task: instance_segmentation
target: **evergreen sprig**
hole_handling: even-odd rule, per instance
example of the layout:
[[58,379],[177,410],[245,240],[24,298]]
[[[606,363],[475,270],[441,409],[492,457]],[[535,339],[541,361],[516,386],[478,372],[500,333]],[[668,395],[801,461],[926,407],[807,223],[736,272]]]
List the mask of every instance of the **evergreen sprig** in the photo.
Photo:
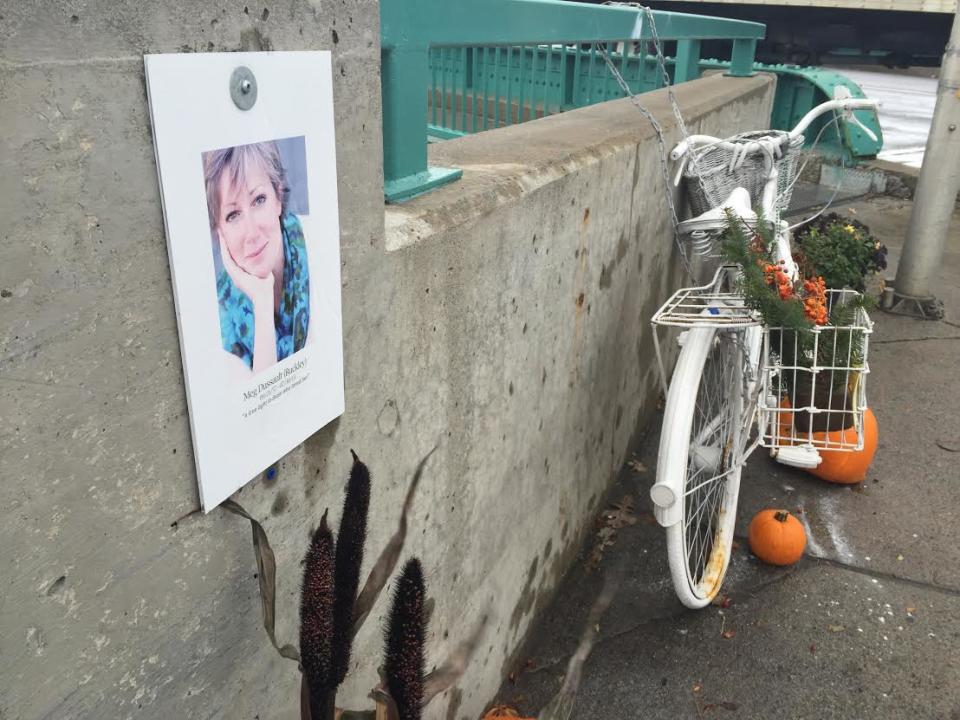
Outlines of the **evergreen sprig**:
[[728,215],[728,224],[721,242],[721,251],[723,260],[741,265],[740,290],[748,307],[758,312],[767,326],[807,332],[814,326],[805,314],[803,304],[799,298],[782,299],[776,287],[768,284],[763,268],[765,264],[774,264],[773,251],[774,241],[772,228],[760,218],[757,224],[757,232],[753,236],[743,222],[732,213]]

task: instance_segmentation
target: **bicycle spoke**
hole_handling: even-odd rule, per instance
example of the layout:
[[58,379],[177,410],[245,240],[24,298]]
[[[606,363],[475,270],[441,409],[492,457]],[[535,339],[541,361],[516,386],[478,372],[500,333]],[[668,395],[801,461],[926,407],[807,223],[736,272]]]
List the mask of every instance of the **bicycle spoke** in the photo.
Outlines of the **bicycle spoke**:
[[743,392],[739,382],[734,390],[736,366],[738,355],[737,339],[733,334],[718,335],[705,363],[694,404],[694,413],[687,462],[687,477],[684,489],[684,535],[686,539],[685,551],[689,577],[694,586],[703,581],[707,568],[710,564],[721,523],[720,515],[734,458],[730,457],[740,419],[734,416],[734,409],[730,405],[731,392]]

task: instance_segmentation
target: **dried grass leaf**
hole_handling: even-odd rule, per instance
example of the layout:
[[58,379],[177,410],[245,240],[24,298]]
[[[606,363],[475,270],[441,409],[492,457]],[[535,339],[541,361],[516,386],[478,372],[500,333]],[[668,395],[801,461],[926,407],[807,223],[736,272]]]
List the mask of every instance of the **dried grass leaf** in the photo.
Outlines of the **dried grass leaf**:
[[479,643],[488,620],[488,613],[485,613],[469,638],[459,645],[443,664],[426,676],[424,683],[423,704],[424,708],[434,697],[451,687],[460,679]]
[[395,568],[401,554],[407,530],[407,516],[412,504],[414,495],[422,476],[425,465],[437,448],[435,445],[419,463],[411,481],[404,503],[398,527],[371,570],[364,586],[358,597],[354,608],[353,625],[353,636],[355,637],[372,609],[379,595]]
[[575,703],[577,691],[582,678],[583,667],[594,646],[599,629],[600,620],[610,604],[620,584],[623,568],[622,562],[607,576],[602,590],[593,604],[582,636],[578,648],[568,663],[566,674],[560,690],[547,706],[538,715],[536,720],[569,720]]
[[258,578],[261,601],[263,625],[272,644],[282,657],[298,662],[300,658],[298,650],[290,644],[280,646],[276,640],[275,629],[276,585],[276,560],[265,531],[261,524],[251,516],[244,508],[234,501],[228,499],[222,503],[221,507],[230,512],[245,518],[250,521],[255,556],[258,569]]

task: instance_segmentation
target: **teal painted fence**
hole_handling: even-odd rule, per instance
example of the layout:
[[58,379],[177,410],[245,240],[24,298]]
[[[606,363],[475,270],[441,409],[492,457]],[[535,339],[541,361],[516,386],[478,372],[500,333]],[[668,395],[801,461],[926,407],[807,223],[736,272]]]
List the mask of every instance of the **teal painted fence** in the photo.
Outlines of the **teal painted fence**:
[[[434,48],[430,51],[430,89],[428,93],[428,132],[431,136],[444,139],[521,122],[625,96],[595,45],[587,49],[565,45]],[[608,55],[635,94],[663,87],[663,78],[653,58],[632,52],[621,43],[619,51],[609,50]]]
[[[608,71],[595,50],[581,50],[600,42],[611,48],[623,42],[614,60],[630,75],[655,87],[657,81],[634,51],[653,39],[653,31],[644,11],[636,7],[591,5],[551,0],[380,0],[385,198],[396,203],[461,177],[458,169],[427,167],[428,125],[434,136],[447,137],[522,120],[615,97]],[[663,11],[652,11],[657,34],[664,41],[675,43],[677,59],[674,75],[677,82],[697,75],[701,40],[727,40],[732,43],[730,75],[751,75],[756,43],[765,34],[762,24]]]
[[[563,45],[546,46],[433,48],[430,52],[430,90],[428,94],[428,134],[435,139],[446,139],[517,123],[622,97],[623,93],[595,46],[588,49]],[[771,128],[791,130],[811,108],[833,97],[834,89],[840,85],[850,90],[853,97],[864,97],[862,91],[853,81],[837,72],[810,67],[754,63],[753,71],[776,73],[778,81],[770,124]],[[882,133],[875,111],[857,111],[857,117],[879,137],[875,142],[854,125],[842,122],[832,127],[829,115],[818,119],[807,132],[808,147],[819,137],[818,150],[826,156],[842,158],[847,164],[876,156],[882,146]],[[665,82],[654,55],[632,52],[630,43],[621,45],[607,53],[633,92],[637,94],[661,88]],[[730,70],[730,62],[703,59],[693,65],[689,54],[678,63],[676,57],[666,57],[666,69],[672,83],[693,79],[708,69]]]

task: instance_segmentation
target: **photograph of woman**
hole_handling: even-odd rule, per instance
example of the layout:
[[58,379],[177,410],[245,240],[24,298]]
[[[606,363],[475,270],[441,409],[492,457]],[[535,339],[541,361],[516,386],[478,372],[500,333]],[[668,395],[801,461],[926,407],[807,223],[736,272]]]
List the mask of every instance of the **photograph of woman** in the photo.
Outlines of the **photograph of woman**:
[[[311,306],[309,269],[303,225],[294,208],[306,213],[306,179],[302,159],[304,137],[234,146],[202,153],[210,229],[213,243],[222,348],[242,362],[248,373],[258,373],[302,349],[309,340]],[[299,175],[293,188],[281,152],[281,143]]]
[[[167,243],[170,275],[201,507],[208,512],[345,411],[340,225],[332,59],[329,51],[170,53],[143,56]],[[240,103],[228,87],[241,93],[240,76],[261,89]]]

